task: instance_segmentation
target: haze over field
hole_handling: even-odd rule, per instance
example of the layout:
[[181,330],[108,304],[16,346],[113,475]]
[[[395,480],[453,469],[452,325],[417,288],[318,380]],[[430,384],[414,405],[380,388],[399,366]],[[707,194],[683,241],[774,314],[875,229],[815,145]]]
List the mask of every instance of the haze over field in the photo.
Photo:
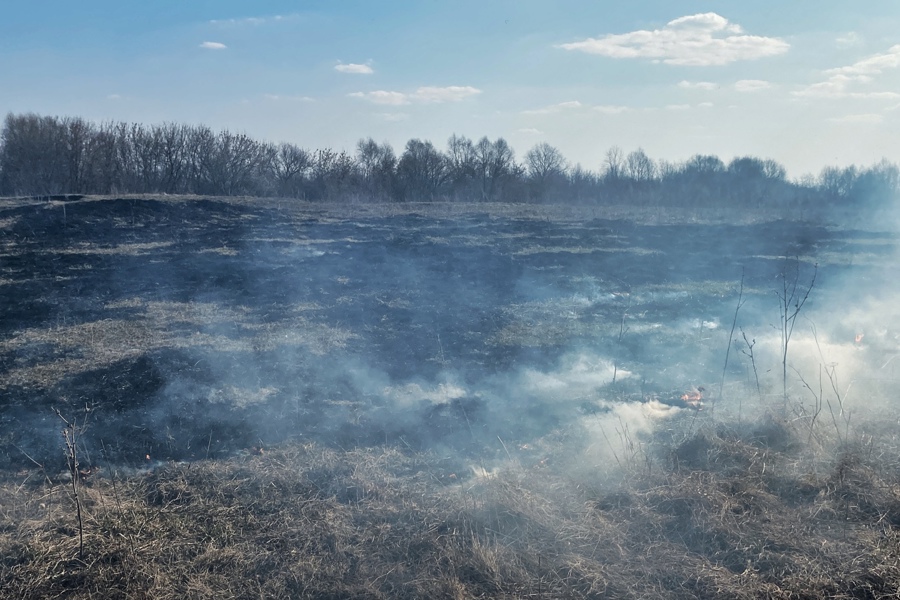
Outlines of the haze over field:
[[501,137],[522,150],[544,141],[559,148],[569,160],[595,170],[611,145],[630,151],[641,146],[651,156],[676,162],[698,154],[767,156],[784,164],[793,178],[826,166],[868,165],[900,151],[900,46],[897,39],[900,11],[895,2],[714,2],[496,2],[416,3],[318,2],[267,2],[263,8],[248,2],[159,2],[143,7],[102,0],[85,5],[57,2],[6,6],[0,26],[0,112],[29,112],[142,122],[188,122],[241,131],[262,139],[352,151],[358,139],[369,136],[399,148],[411,137],[443,141],[452,135]]
[[900,359],[900,134],[900,4],[886,0],[866,2],[607,1],[309,2],[222,0],[66,3],[55,0],[0,10],[0,598],[585,598],[894,598],[900,588]]

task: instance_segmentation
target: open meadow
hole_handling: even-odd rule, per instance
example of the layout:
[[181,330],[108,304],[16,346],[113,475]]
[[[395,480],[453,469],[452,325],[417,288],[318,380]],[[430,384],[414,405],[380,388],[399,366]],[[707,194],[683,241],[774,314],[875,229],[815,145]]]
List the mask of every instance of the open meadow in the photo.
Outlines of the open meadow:
[[496,204],[328,205],[276,200],[138,196],[0,201],[0,598],[134,598],[745,598],[896,597],[900,592],[900,453],[894,358],[900,353],[900,311],[895,305],[899,245],[891,224],[864,230],[782,220],[745,222],[586,208]]

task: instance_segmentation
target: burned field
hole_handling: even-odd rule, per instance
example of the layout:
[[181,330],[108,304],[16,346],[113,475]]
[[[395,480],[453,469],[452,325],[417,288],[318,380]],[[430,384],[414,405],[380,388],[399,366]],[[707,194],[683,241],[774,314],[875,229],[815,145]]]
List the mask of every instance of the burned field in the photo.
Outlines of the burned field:
[[[870,309],[896,268],[893,235],[779,221],[749,224],[657,223],[500,206],[332,207],[250,200],[90,198],[63,202],[9,202],[0,208],[0,451],[3,461],[1,574],[8,597],[54,595],[68,589],[72,597],[756,597],[887,596],[900,590],[900,456],[892,413],[893,358],[900,349],[890,310],[874,319]],[[787,382],[778,350],[779,294],[789,290],[810,298],[797,322]],[[78,461],[73,487],[60,415],[76,425]],[[87,516],[76,523],[75,500]]]

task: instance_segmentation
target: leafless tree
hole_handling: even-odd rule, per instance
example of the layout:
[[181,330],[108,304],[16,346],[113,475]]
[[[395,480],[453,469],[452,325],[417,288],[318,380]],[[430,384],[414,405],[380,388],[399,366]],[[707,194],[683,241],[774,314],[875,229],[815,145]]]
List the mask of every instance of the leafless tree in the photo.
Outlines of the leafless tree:
[[430,142],[414,139],[408,141],[398,166],[398,173],[403,189],[404,198],[408,200],[433,200],[437,198],[443,184],[447,181],[448,175],[447,160]]
[[629,153],[625,160],[625,173],[627,177],[637,182],[647,182],[653,180],[656,176],[656,166],[643,149],[639,148]]
[[534,196],[537,200],[547,200],[551,191],[554,187],[561,192],[565,181],[567,166],[565,159],[558,149],[545,142],[536,145],[525,154],[525,162]]
[[620,147],[616,146],[612,146],[606,153],[603,165],[603,176],[606,181],[611,183],[615,183],[623,177],[625,170],[625,161],[624,154]]
[[517,171],[514,152],[505,139],[499,138],[493,142],[486,137],[482,137],[474,147],[476,175],[481,184],[481,201],[496,201],[501,198],[503,186],[509,178],[515,175]]
[[480,183],[476,182],[477,161],[474,145],[468,137],[453,135],[449,138],[446,155],[448,172],[448,178],[452,196],[456,199],[472,199],[476,194],[480,194]]
[[386,200],[390,198],[394,190],[394,183],[397,161],[392,147],[386,142],[380,145],[371,138],[358,141],[356,159],[362,180],[362,185],[364,192],[370,200]]
[[289,143],[281,143],[275,150],[271,165],[276,182],[276,190],[279,195],[289,197],[304,197],[304,182],[308,173],[312,166],[312,157],[309,151]]

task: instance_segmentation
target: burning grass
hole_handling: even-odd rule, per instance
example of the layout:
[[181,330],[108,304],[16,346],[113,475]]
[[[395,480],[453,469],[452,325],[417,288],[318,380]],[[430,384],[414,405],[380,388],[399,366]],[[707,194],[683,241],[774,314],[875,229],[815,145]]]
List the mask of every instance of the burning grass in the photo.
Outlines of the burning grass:
[[541,598],[743,598],[888,597],[900,587],[900,487],[896,484],[898,460],[882,461],[885,453],[898,454],[897,447],[881,448],[871,437],[867,445],[837,447],[834,455],[804,442],[804,433],[781,421],[737,428],[684,417],[670,430],[645,440],[648,451],[639,458],[622,453],[619,481],[580,473],[576,480],[568,469],[570,446],[557,445],[536,463],[512,452],[502,466],[490,470],[431,453],[414,453],[394,447],[338,451],[313,443],[291,443],[218,461],[170,464],[129,474],[109,465],[80,485],[84,514],[85,556],[78,560],[78,536],[70,484],[37,468],[7,475],[0,488],[0,578],[3,597],[170,598],[350,597],[355,598]]

